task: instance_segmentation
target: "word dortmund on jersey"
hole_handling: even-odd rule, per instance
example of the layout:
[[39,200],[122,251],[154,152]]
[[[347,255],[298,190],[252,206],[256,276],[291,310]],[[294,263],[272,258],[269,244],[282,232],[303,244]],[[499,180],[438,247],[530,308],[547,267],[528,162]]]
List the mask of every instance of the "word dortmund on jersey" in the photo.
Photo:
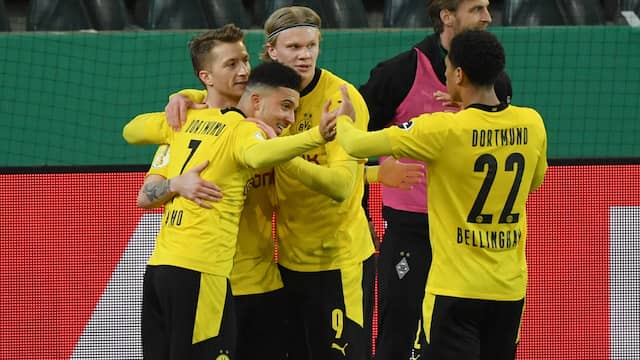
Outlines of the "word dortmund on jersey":
[[[527,281],[527,268],[525,254],[527,227],[525,207],[529,192],[534,190],[541,184],[547,167],[546,154],[546,132],[540,115],[532,109],[503,105],[495,106],[473,105],[457,113],[438,113],[422,115],[400,126],[369,134],[378,144],[368,145],[361,141],[350,150],[352,154],[361,156],[374,154],[382,148],[396,156],[409,157],[426,161],[428,165],[428,206],[433,258],[427,284],[427,292],[438,295],[494,300],[518,300],[524,298]],[[346,144],[355,136],[348,120],[339,119],[339,141]]]
[[217,184],[224,192],[223,200],[211,204],[211,209],[202,208],[188,199],[178,196],[166,204],[160,231],[156,240],[156,246],[149,261],[149,265],[171,265],[222,276],[229,277],[235,252],[239,220],[245,198],[254,178],[254,168],[270,167],[325,142],[317,128],[298,137],[279,138],[265,141],[264,135],[254,122],[246,121],[242,113],[236,110],[222,111],[215,109],[199,110],[189,110],[186,123],[180,132],[174,132],[168,127],[164,113],[143,114],[135,118],[129,128],[142,130],[145,143],[170,143],[167,177],[172,178],[207,160],[210,164],[199,174],[204,180]]
[[[279,243],[279,263],[294,271],[314,271],[333,270],[345,265],[361,262],[369,257],[374,251],[367,220],[361,205],[361,201],[364,189],[364,163],[348,155],[337,142],[333,141],[305,153],[301,156],[309,162],[326,167],[339,166],[343,163],[356,162],[355,176],[350,178],[353,182],[353,189],[347,199],[339,203],[326,195],[309,188],[298,179],[299,173],[285,171],[279,167],[275,170],[278,213],[277,231]],[[327,100],[332,100],[332,108],[338,106],[341,100],[340,86],[348,83],[327,70],[318,68],[312,82],[302,91],[294,125],[283,131],[283,135],[301,133],[319,124],[323,106]],[[368,110],[362,97],[353,86],[348,85],[348,90],[358,116],[355,126],[366,131],[368,120]],[[201,103],[206,96],[206,91],[198,90],[183,90],[179,92],[195,103]],[[323,173],[314,173],[318,177],[323,177]]]

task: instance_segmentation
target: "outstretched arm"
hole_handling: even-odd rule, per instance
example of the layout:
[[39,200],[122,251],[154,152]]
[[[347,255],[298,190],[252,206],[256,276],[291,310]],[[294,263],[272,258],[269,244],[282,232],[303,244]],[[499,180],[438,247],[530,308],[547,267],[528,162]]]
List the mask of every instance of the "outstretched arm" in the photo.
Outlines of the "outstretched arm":
[[[328,163],[326,167],[309,162],[299,157],[297,157],[278,166],[279,171],[287,173],[292,177],[296,178],[311,190],[319,192],[339,202],[343,201],[350,195],[358,165],[356,161],[336,161]],[[324,104],[319,130],[326,141],[331,141],[335,139],[336,131],[336,111],[330,111],[331,100]],[[336,144],[327,144],[328,148]]]
[[[260,120],[255,118],[247,118],[248,121],[253,123],[265,133],[270,140],[267,142],[259,142],[250,149],[245,152],[245,159],[247,164],[254,168],[260,168],[268,166],[256,166],[261,162],[270,161],[269,167],[282,163],[295,157],[303,153],[331,141],[335,139],[336,131],[335,115],[328,112],[329,102],[324,106],[323,116],[319,125],[307,131],[291,136],[276,138],[275,131]],[[276,155],[271,159],[267,158]]]
[[386,133],[386,130],[382,130],[373,132],[365,132],[354,128],[349,117],[345,116],[340,116],[337,120],[337,140],[347,153],[354,157],[361,158],[373,157],[392,154],[392,150],[391,143]]
[[[321,166],[307,161],[299,157],[297,157],[279,166],[278,170],[286,172],[290,176],[294,177],[310,189],[326,195],[336,201],[341,202],[348,198],[351,192],[356,177],[351,175],[356,173],[357,169],[357,161],[347,161],[331,164],[327,167]],[[346,178],[348,183],[344,184]]]
[[376,153],[374,150],[379,146],[372,144],[368,147],[365,146],[367,141],[374,140],[379,142],[386,139],[386,135],[381,135],[384,131],[368,132],[356,128],[354,124],[358,125],[359,115],[355,110],[354,104],[350,94],[348,92],[346,86],[341,86],[340,90],[342,94],[342,101],[339,107],[336,111],[337,130],[338,134],[337,138],[338,142],[348,154],[357,158],[366,158],[372,156],[387,155],[391,153],[391,146],[388,140],[386,141],[388,150]]
[[[275,138],[274,139],[253,141],[247,144],[241,139],[240,144],[242,148],[241,155],[244,163],[248,166],[255,169],[271,167],[291,159],[303,153],[326,143],[326,142],[317,126],[307,131],[295,135]],[[257,130],[257,125],[248,121],[243,123],[252,126],[254,130]],[[249,137],[254,138],[255,134]]]
[[[341,184],[341,179],[348,177],[357,170],[357,163],[352,161],[342,162],[338,165],[333,167],[322,167],[298,157],[289,161],[278,166],[279,170],[288,173],[289,176],[294,177],[303,184],[310,189],[324,194],[336,201],[340,202],[345,200],[350,194],[343,190],[353,186]],[[367,183],[379,182],[387,186],[408,190],[415,184],[419,183],[424,177],[424,166],[420,164],[408,164],[402,163],[390,156],[378,166],[365,166],[366,178]],[[342,176],[336,176],[336,173],[342,173]]]
[[166,120],[165,114],[160,112],[142,114],[137,116],[124,126],[123,131],[123,138],[130,144],[169,144],[173,133]]

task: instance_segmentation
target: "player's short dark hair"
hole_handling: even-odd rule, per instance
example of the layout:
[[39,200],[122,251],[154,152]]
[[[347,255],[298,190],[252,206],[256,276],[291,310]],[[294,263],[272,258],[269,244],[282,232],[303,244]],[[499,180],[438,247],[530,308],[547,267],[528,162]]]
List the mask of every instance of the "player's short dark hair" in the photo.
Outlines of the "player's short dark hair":
[[265,62],[252,69],[252,70],[247,83],[247,88],[250,88],[258,86],[279,87],[284,87],[300,91],[301,83],[301,77],[296,71],[288,66],[275,62]]
[[192,64],[197,77],[200,70],[202,70],[207,62],[214,59],[209,58],[211,54],[210,51],[221,43],[235,43],[244,40],[244,34],[240,28],[233,24],[227,24],[222,27],[205,32],[196,36],[190,41],[189,46]]
[[450,50],[448,54],[449,60],[454,67],[460,67],[471,82],[472,84],[480,86],[493,86],[498,76],[505,69],[505,52],[502,45],[495,35],[487,31],[481,30],[468,30],[462,32],[454,37],[451,42]]

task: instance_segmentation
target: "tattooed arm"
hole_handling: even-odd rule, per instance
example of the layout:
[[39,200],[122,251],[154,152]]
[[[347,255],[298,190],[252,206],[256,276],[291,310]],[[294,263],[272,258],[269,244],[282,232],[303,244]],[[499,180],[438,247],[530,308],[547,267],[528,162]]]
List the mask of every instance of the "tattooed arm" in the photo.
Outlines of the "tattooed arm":
[[222,199],[222,193],[220,188],[216,185],[206,181],[200,177],[200,172],[208,165],[208,161],[206,161],[194,167],[187,172],[171,179],[167,179],[162,175],[151,173],[146,177],[143,185],[138,194],[138,206],[147,209],[159,207],[177,195],[182,196],[193,201],[203,208],[212,208],[208,201],[217,202]]
[[144,183],[139,192],[138,197],[138,206],[147,209],[152,209],[161,206],[177,194],[171,190],[171,179],[167,179],[160,175],[150,174],[145,179]]

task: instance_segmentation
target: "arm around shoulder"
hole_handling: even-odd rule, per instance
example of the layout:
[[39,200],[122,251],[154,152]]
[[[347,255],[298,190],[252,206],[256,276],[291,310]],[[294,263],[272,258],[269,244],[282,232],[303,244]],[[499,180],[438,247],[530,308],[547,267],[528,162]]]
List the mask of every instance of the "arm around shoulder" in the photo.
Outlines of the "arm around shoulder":
[[167,123],[165,114],[160,112],[142,114],[137,116],[124,126],[123,131],[123,138],[130,144],[162,144],[169,143],[171,138],[172,132]]
[[170,98],[176,95],[180,95],[184,96],[190,100],[194,103],[202,103],[205,99],[207,95],[207,91],[205,90],[191,89],[183,89],[178,92],[171,95],[170,94]]

